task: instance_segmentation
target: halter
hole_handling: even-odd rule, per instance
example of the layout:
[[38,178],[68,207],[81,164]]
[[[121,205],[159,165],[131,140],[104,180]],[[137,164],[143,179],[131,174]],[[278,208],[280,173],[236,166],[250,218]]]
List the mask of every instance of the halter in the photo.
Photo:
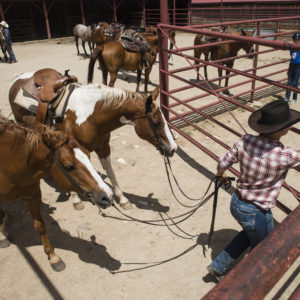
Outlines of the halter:
[[156,139],[157,143],[157,150],[159,150],[161,154],[165,157],[166,157],[164,148],[163,147],[163,143],[161,139],[161,138],[157,132],[155,124],[152,119],[149,112],[148,114],[147,112],[146,117],[147,118],[151,129]]
[[92,194],[88,192],[83,189],[72,177],[65,169],[65,168],[61,162],[60,159],[61,149],[63,145],[67,143],[67,140],[59,144],[58,149],[57,158],[55,155],[53,150],[53,157],[55,162],[64,175],[73,186],[80,191],[80,193],[88,199],[95,205],[99,207],[99,205],[104,206],[101,208],[105,208],[110,206],[111,205],[111,201],[110,200],[102,199],[101,198],[100,203],[98,204],[94,199],[90,197],[91,195]]

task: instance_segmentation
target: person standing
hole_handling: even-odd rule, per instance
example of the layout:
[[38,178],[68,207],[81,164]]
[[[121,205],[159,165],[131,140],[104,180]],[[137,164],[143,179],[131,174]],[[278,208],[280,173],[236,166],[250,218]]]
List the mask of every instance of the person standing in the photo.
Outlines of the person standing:
[[[288,71],[288,85],[293,87],[298,88],[298,86],[300,75],[300,51],[292,50],[290,52],[291,58]],[[293,42],[300,45],[300,32],[297,32],[293,34],[292,39],[293,37]],[[285,99],[288,103],[290,100],[291,91],[287,89]],[[293,92],[293,98],[292,103],[296,103],[297,101],[297,92]]]
[[295,150],[285,146],[279,141],[281,137],[287,134],[292,125],[300,121],[300,112],[290,109],[288,103],[284,100],[278,100],[267,104],[260,109],[253,112],[248,119],[248,124],[259,135],[253,135],[247,134],[241,137],[225,155],[219,160],[217,175],[226,180],[227,176],[225,172],[231,165],[238,162],[240,166],[240,175],[238,179],[236,192],[232,195],[230,208],[231,213],[241,226],[242,230],[233,239],[229,244],[213,261],[207,268],[209,273],[219,280],[225,275],[230,268],[233,262],[241,256],[243,252],[249,248],[253,249],[258,244],[273,230],[273,217],[271,209],[275,207],[278,195],[283,185],[289,169],[300,165],[300,150]]
[[5,21],[1,21],[0,23],[1,29],[5,39],[7,46],[7,50],[10,56],[9,63],[13,63],[17,62],[16,59],[15,55],[12,48],[12,42],[10,33],[9,26]]

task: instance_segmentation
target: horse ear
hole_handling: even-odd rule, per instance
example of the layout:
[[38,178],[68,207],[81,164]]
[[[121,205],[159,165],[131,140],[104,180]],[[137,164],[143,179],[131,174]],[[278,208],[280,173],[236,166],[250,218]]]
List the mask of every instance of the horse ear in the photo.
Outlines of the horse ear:
[[149,95],[146,100],[145,105],[145,107],[146,113],[150,113],[152,112],[152,108],[153,100],[152,95]]
[[243,28],[241,31],[243,36],[246,36],[247,34]]
[[159,93],[159,87],[156,87],[152,94],[152,99],[154,102],[157,98]]

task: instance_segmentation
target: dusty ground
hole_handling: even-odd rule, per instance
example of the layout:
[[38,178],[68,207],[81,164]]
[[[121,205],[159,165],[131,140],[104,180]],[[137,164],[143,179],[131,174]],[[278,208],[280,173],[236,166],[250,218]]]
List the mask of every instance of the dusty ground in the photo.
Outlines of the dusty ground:
[[[43,182],[42,186],[44,206],[43,213],[47,226],[47,230],[58,255],[62,257],[68,267],[63,272],[57,273],[52,270],[43,251],[39,237],[33,228],[31,219],[22,203],[7,206],[8,210],[7,228],[12,242],[11,247],[0,250],[0,299],[151,299],[199,299],[215,286],[215,282],[207,275],[206,267],[239,230],[239,226],[229,213],[230,195],[232,191],[220,191],[215,233],[211,249],[205,250],[210,221],[212,203],[210,202],[181,226],[189,233],[200,234],[200,245],[187,255],[168,263],[145,270],[112,275],[110,271],[126,270],[140,265],[126,265],[125,262],[156,262],[175,256],[194,244],[195,241],[178,238],[165,228],[104,218],[99,215],[95,206],[85,202],[85,210],[74,212],[71,201],[64,201],[60,194]],[[188,210],[178,205],[171,194],[164,169],[163,161],[158,152],[150,145],[138,138],[131,127],[125,127],[112,133],[112,161],[120,184],[127,196],[136,206],[128,214],[143,219],[159,219],[159,212],[168,212],[172,217]],[[62,72],[66,69],[71,69],[71,73],[76,75],[82,83],[86,83],[88,60],[77,56],[75,46],[71,39],[15,44],[14,50],[19,63],[13,64],[1,64],[0,109],[7,116],[11,113],[8,101],[8,91],[10,83],[16,74],[35,70],[46,67],[54,68]],[[216,162],[180,136],[177,141],[179,150],[172,160],[173,168],[180,182],[188,193],[196,197],[203,194],[216,169]],[[291,268],[288,274],[266,298],[287,299],[300,280],[299,275],[282,293],[279,289],[289,277],[294,278],[299,259]],[[208,139],[188,127],[183,130],[219,156],[225,151]],[[212,134],[221,137],[230,146],[237,138],[221,130],[208,122],[198,123]],[[119,77],[115,86],[135,90],[134,74],[130,73],[130,83]],[[283,190],[279,199],[293,209],[298,202],[288,193]],[[286,144],[300,149],[299,137],[292,133],[283,140]],[[247,122],[249,113],[243,110],[235,110],[235,114],[250,133]],[[183,47],[192,43],[193,37],[185,34],[177,36],[177,43]],[[217,116],[218,120],[238,129],[232,117],[228,113]],[[291,171],[287,181],[294,187],[299,187],[299,174]],[[280,223],[286,216],[278,209],[273,209],[275,220]],[[270,61],[289,56],[287,52],[278,52],[278,57],[269,56],[261,59]],[[158,64],[156,64],[150,78],[154,84],[158,84]],[[250,61],[243,58],[240,62],[240,68],[246,68],[252,65]],[[93,165],[102,173],[102,168],[94,155],[92,155]],[[186,79],[196,78],[194,72],[190,71],[183,74]],[[101,81],[100,70],[95,70],[95,81]],[[182,59],[175,59],[173,66],[183,66]],[[110,215],[118,215],[114,208],[110,208],[105,212]],[[194,95],[195,91],[191,90],[183,94],[186,98]],[[171,80],[171,89],[180,86],[175,80]],[[255,104],[257,105],[276,98],[270,97]],[[123,158],[127,164],[118,163],[117,158]],[[217,100],[211,96],[202,101]],[[244,87],[236,87],[234,93],[240,90]],[[300,109],[299,103],[293,107]],[[150,90],[154,89],[154,85],[150,85]]]

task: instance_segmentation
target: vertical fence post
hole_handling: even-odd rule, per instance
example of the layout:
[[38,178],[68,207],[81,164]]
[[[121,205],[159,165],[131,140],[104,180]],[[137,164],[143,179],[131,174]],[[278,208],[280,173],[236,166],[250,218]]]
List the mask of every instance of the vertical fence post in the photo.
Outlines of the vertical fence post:
[[[165,91],[166,92],[168,93],[169,89],[169,83],[167,74],[166,74],[160,71],[163,70],[168,71],[168,53],[162,50],[164,50],[168,48],[168,41],[164,34],[159,30],[159,66],[160,74],[159,72],[160,87],[161,91]],[[160,0],[160,22],[163,24],[167,24],[168,20],[168,0]],[[168,107],[169,105],[169,97],[163,93],[161,92],[160,95],[160,103]],[[169,121],[169,111],[163,108],[162,109],[162,110],[167,121]]]
[[[258,62],[258,54],[255,54],[254,60],[253,63],[253,75],[256,75],[256,71]],[[254,99],[255,89],[255,79],[253,79],[251,89],[251,93],[250,102],[252,103]],[[257,25],[257,37],[260,37],[261,33],[261,21],[259,21]],[[259,46],[257,43],[255,46],[255,52],[257,53],[259,50]]]
[[0,3],[0,14],[2,22],[4,19],[5,21],[5,18],[3,10],[2,3]]
[[49,23],[48,17],[48,13],[46,5],[45,0],[42,1],[44,15],[46,24],[47,35],[48,39],[51,39],[51,35]]
[[116,23],[117,23],[117,9],[116,0],[113,0],[113,22]]
[[80,0],[80,6],[82,18],[82,24],[85,25],[86,25],[85,15],[84,11],[83,0]]
[[143,15],[144,23],[144,27],[145,29],[147,25],[146,18],[146,5],[145,0],[143,0]]
[[176,12],[176,0],[173,0],[173,25],[176,25],[176,14],[175,16]]

